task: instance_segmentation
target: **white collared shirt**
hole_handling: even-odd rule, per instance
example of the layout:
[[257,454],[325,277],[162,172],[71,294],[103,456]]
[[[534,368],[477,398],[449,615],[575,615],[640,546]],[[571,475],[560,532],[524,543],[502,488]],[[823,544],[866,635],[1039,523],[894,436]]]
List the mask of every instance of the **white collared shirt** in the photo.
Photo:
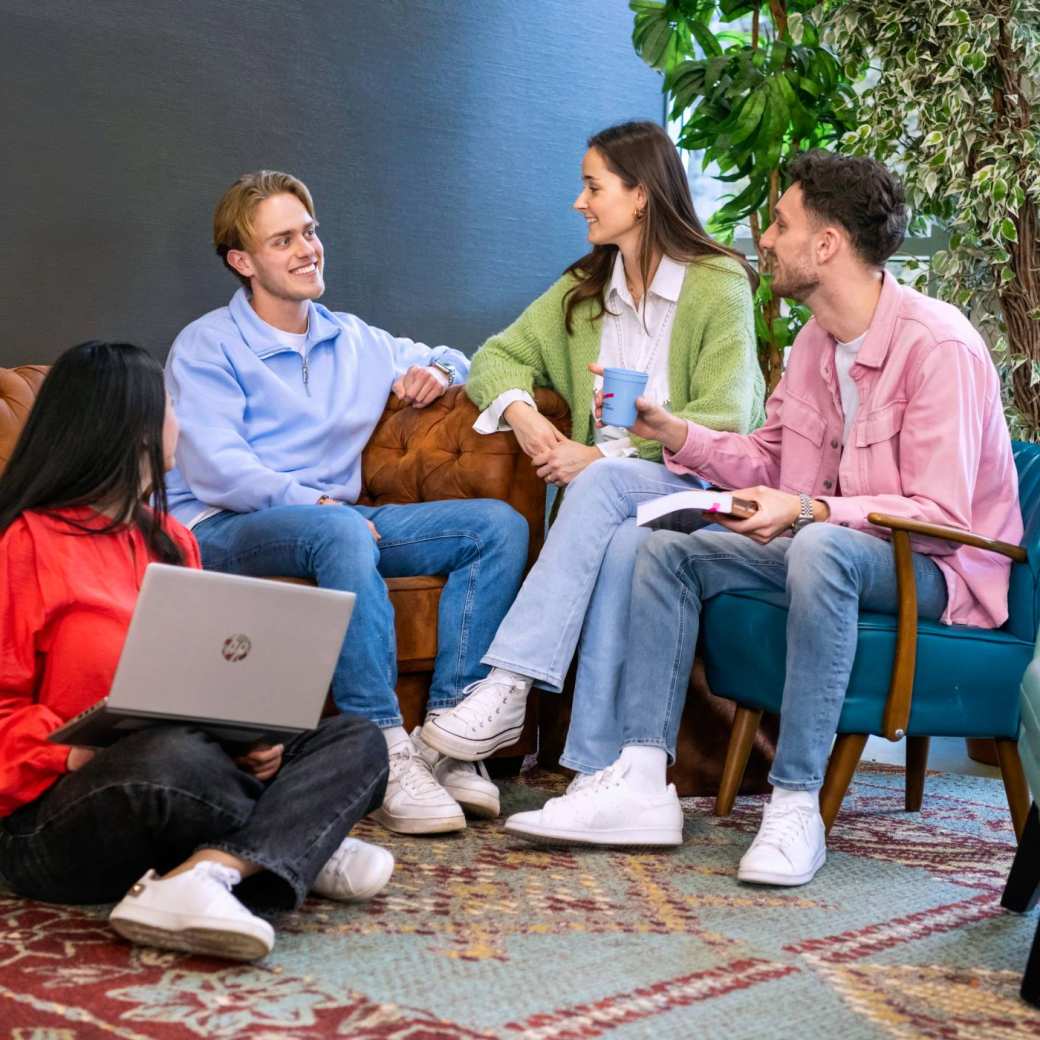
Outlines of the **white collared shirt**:
[[[622,367],[648,372],[648,380],[644,396],[659,404],[666,405],[669,400],[668,357],[676,307],[685,277],[687,265],[663,256],[648,291],[637,308],[627,285],[623,260],[619,251],[607,289],[607,310],[602,317],[598,363],[603,366]],[[479,433],[491,433],[511,429],[502,414],[510,404],[519,401],[535,406],[532,397],[523,390],[513,389],[501,393],[478,417],[472,428]],[[595,429],[595,442],[604,455],[617,457],[636,455],[627,429],[605,426]],[[597,391],[602,385],[602,378],[596,376],[594,386]]]

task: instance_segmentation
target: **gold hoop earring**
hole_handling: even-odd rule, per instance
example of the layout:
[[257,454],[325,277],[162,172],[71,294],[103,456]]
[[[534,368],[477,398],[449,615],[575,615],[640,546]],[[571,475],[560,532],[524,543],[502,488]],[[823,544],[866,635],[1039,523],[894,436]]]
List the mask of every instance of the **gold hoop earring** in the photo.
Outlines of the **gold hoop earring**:
[[642,221],[645,215],[645,209],[641,210],[636,210],[634,216],[635,221]]

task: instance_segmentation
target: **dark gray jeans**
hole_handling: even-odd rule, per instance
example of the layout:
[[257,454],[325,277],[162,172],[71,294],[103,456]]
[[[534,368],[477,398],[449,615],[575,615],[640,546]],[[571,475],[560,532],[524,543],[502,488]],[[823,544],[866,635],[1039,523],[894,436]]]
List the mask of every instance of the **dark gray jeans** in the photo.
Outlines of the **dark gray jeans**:
[[219,849],[267,868],[245,880],[235,892],[247,904],[274,909],[294,908],[303,901],[322,866],[359,819],[382,803],[388,770],[385,740],[374,724],[355,716],[341,715],[323,720],[318,728],[286,742],[281,770],[272,780],[263,783],[237,767],[227,752],[201,730],[183,725],[157,727],[136,733],[101,751],[81,769],[65,775],[37,799],[0,821],[0,875],[21,895],[51,902],[94,903],[118,900],[149,867],[165,873],[203,847]]

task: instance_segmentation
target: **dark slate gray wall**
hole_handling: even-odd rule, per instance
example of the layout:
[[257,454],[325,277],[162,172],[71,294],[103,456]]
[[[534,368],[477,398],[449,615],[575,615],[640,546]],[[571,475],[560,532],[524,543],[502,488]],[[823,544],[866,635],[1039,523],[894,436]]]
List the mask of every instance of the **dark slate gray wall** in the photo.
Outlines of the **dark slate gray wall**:
[[328,261],[326,303],[399,333],[472,350],[510,319],[584,249],[583,221],[568,209],[579,186],[579,163],[587,134],[623,118],[661,118],[660,80],[637,59],[630,45],[631,15],[623,0],[151,0],[0,0],[0,186],[6,210],[0,258],[0,365],[50,360],[69,344],[90,337],[131,339],[163,357],[178,330],[196,315],[226,302],[236,286],[208,246],[213,204],[225,186],[243,170],[265,166],[290,170],[306,180],[315,195]]

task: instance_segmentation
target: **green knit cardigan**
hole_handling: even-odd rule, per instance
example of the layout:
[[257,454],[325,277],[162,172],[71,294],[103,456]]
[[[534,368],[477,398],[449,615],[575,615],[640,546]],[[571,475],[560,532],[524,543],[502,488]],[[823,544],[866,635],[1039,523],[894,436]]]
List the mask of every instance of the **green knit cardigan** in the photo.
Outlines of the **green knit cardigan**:
[[[712,257],[689,263],[675,313],[668,360],[670,399],[667,406],[673,414],[720,431],[746,433],[764,422],[764,381],[758,361],[750,282],[740,263],[728,257]],[[593,444],[591,409],[594,378],[586,366],[599,360],[602,318],[592,318],[599,305],[593,300],[586,300],[575,309],[572,335],[566,332],[563,306],[565,293],[575,282],[574,275],[565,275],[530,305],[508,328],[490,338],[474,355],[466,387],[469,396],[482,411],[506,390],[519,389],[532,393],[534,386],[550,387],[564,397],[570,408],[573,440]],[[661,444],[632,437],[641,458],[661,460]]]

